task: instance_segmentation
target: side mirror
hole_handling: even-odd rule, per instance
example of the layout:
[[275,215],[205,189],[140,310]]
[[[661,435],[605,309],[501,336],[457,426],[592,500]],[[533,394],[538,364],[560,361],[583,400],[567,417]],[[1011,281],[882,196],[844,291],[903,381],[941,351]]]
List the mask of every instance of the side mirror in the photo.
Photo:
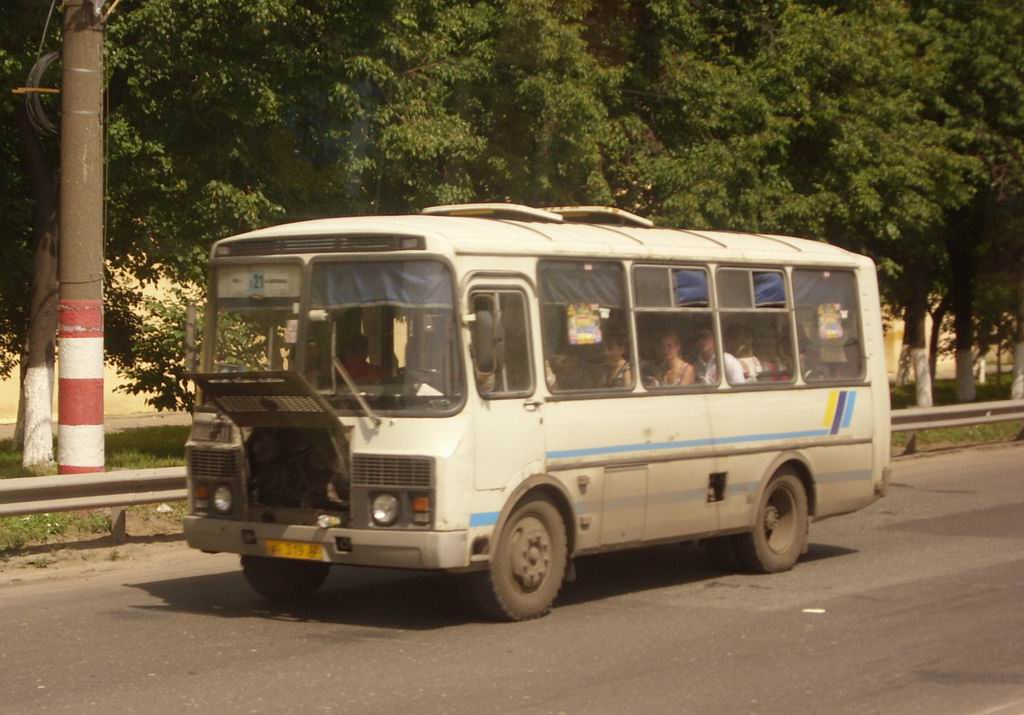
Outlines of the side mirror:
[[475,319],[472,325],[472,346],[476,370],[481,373],[491,373],[496,372],[498,364],[496,329],[494,314],[490,308],[478,308],[475,312]]
[[474,312],[471,319],[472,349],[476,372],[480,375],[492,375],[500,371],[504,364],[505,335],[501,312],[497,310],[497,297],[493,294],[476,294],[473,299]]

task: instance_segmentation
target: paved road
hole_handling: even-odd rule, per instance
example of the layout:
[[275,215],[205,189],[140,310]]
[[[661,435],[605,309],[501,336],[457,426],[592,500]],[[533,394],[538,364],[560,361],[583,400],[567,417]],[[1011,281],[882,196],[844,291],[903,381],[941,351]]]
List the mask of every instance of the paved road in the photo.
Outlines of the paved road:
[[485,624],[466,612],[452,583],[442,577],[412,573],[337,569],[312,604],[297,612],[269,612],[246,587],[232,558],[184,552],[133,570],[0,586],[0,712],[98,712],[118,708],[133,712],[346,712],[703,713],[965,713],[991,715],[1024,714],[1024,444],[908,459],[898,463],[890,497],[859,513],[815,524],[809,556],[790,573],[771,576],[719,574],[705,566],[696,550],[676,546],[579,560],[577,582],[568,585],[550,617],[523,624]]

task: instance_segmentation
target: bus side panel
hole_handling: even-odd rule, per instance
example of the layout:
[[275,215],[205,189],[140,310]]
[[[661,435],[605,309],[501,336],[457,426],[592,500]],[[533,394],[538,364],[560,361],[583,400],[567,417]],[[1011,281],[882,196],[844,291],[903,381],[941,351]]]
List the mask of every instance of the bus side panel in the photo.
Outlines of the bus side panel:
[[714,470],[714,460],[710,458],[697,458],[693,459],[650,463],[649,468],[647,509],[644,536],[645,541],[700,534],[718,528],[718,505],[708,499],[707,485],[710,473]]
[[816,520],[829,516],[855,511],[869,505],[874,499],[874,486],[872,478],[872,446],[868,443],[836,447],[816,447],[806,451],[814,473],[817,496]]
[[[573,500],[572,506],[577,518],[576,551],[585,551],[598,548],[601,543],[601,533],[603,526],[602,504],[604,491],[604,469],[599,467],[550,472],[564,487]],[[567,524],[565,528],[570,529],[574,526]]]
[[[718,447],[715,470],[726,473],[725,499],[720,506],[720,525],[723,530],[748,528],[753,522],[758,499],[782,451],[796,450],[805,455],[827,455],[826,459],[809,464],[812,478],[817,485],[820,474],[837,483],[856,482],[858,486],[848,486],[838,491],[831,489],[817,493],[817,509],[833,513],[846,507],[831,504],[834,495],[845,503],[846,493],[871,492],[872,475],[871,434],[873,419],[872,394],[869,386],[760,392],[732,392],[725,390],[709,397],[715,440]],[[848,444],[853,440],[863,440],[863,444]]]
[[591,496],[601,495],[600,512],[603,516],[599,529],[601,546],[709,532],[718,528],[717,509],[707,503],[706,492],[712,460],[708,458],[687,458],[688,453],[708,452],[711,444],[704,395],[676,395],[549,401],[544,407],[548,471],[594,466],[602,473],[601,484],[590,483]]

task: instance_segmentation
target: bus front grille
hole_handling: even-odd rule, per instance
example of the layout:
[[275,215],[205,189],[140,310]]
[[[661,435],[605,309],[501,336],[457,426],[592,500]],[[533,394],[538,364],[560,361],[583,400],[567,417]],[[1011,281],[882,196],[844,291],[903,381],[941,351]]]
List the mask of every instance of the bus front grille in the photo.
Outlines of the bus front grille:
[[423,489],[430,489],[432,482],[433,460],[425,457],[402,457],[362,454],[355,454],[353,460],[353,486],[364,487],[389,487]]
[[214,479],[224,479],[237,478],[239,474],[238,463],[239,452],[235,450],[215,450],[194,448],[189,451],[188,458],[188,465],[189,473],[193,478]]

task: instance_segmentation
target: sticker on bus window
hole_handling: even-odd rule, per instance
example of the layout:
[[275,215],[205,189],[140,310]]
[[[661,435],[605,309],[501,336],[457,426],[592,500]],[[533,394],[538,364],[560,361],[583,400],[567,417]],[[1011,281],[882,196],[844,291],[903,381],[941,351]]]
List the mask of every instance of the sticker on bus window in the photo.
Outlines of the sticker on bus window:
[[823,340],[828,340],[839,339],[843,337],[844,333],[842,321],[842,312],[840,304],[834,303],[828,303],[826,304],[820,304],[817,309],[818,323],[818,331],[819,337]]
[[587,345],[598,344],[602,342],[601,322],[601,312],[599,304],[581,303],[567,305],[568,341],[570,345]]

